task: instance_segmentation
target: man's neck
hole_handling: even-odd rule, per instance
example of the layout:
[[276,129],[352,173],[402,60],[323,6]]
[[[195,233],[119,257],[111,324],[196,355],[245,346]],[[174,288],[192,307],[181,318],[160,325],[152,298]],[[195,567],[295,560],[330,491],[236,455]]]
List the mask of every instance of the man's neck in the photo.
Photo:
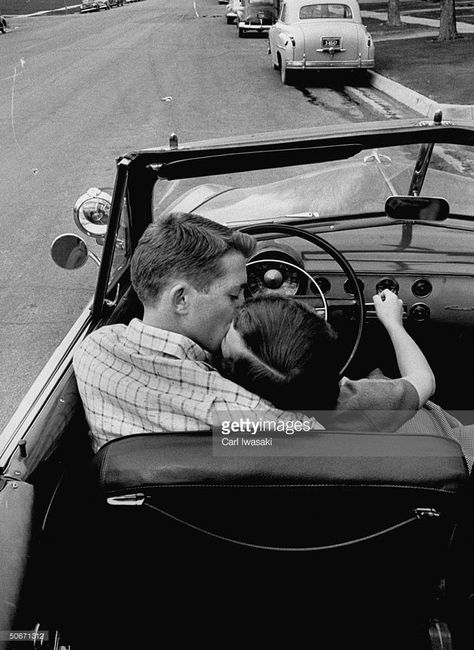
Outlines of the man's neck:
[[160,313],[155,310],[145,308],[142,320],[145,325],[177,333],[182,334],[181,330],[178,324],[172,316],[172,315],[161,312]]

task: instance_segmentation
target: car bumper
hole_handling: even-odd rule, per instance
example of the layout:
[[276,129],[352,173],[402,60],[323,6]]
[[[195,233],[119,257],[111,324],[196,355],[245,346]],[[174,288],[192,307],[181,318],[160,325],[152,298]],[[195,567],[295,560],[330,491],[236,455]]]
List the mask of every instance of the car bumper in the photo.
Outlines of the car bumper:
[[268,32],[271,26],[270,24],[255,24],[243,22],[242,21],[238,23],[238,27],[239,29],[243,29],[247,31],[266,32]]
[[311,70],[335,68],[348,69],[373,69],[375,65],[374,59],[357,59],[355,60],[349,60],[345,61],[335,60],[313,61],[286,61],[286,69],[301,70]]

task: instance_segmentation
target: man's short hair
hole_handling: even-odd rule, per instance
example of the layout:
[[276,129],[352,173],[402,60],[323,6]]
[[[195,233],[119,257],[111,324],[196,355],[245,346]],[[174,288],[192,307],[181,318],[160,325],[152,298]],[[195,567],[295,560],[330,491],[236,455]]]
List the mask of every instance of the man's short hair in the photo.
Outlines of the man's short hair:
[[143,304],[148,304],[156,300],[167,282],[175,277],[187,280],[199,291],[206,291],[211,282],[223,273],[220,261],[225,254],[232,251],[240,252],[247,260],[253,253],[256,246],[254,238],[247,234],[232,230],[221,224],[191,213],[173,213],[150,224],[141,237],[134,252],[131,263],[131,281],[138,296]]

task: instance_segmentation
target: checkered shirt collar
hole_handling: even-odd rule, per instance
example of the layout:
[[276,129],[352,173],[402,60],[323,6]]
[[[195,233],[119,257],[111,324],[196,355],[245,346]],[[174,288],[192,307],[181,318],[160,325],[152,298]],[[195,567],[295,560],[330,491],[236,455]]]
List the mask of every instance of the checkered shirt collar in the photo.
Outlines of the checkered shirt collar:
[[209,363],[210,355],[196,343],[187,337],[180,334],[145,324],[141,320],[134,318],[130,323],[126,332],[126,338],[131,345],[136,346],[143,352],[147,351],[153,354],[160,353],[164,355],[178,359],[185,359]]

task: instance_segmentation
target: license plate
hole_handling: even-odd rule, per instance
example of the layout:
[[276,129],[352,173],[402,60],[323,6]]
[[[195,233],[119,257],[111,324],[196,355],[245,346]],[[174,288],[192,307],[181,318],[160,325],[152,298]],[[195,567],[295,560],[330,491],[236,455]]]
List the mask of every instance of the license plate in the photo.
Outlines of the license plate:
[[322,48],[339,48],[340,50],[341,45],[341,41],[340,37],[323,37],[322,40]]

